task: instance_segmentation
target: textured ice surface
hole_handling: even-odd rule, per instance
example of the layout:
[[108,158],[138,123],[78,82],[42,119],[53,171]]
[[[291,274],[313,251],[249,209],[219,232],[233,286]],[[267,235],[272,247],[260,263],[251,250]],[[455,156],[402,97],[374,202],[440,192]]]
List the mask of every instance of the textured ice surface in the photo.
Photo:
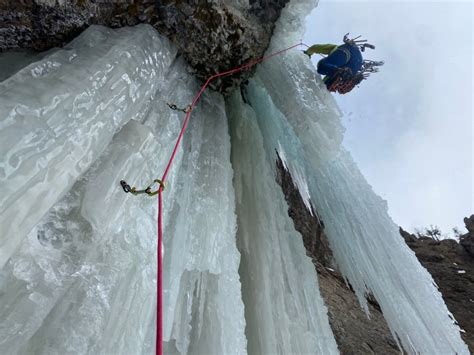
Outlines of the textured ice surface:
[[[337,353],[319,292],[315,271],[289,218],[282,193],[274,180],[275,148],[279,151],[307,200],[311,199],[323,219],[338,265],[356,291],[363,305],[365,292],[371,291],[379,302],[391,328],[409,353],[468,353],[433,282],[404,243],[386,212],[385,202],[375,195],[341,144],[343,131],[336,106],[307,57],[295,50],[262,65],[246,89],[251,108],[235,96],[226,103],[219,94],[205,94],[196,108],[169,177],[164,195],[164,352],[174,354]],[[156,199],[124,195],[117,181],[123,179],[136,186],[145,186],[162,173],[180,128],[184,114],[169,110],[165,103],[171,101],[185,107],[199,88],[173,47],[148,25],[114,30],[92,26],[69,45],[25,67],[0,84],[0,321],[0,350],[7,354],[131,354],[154,353],[156,268]],[[299,42],[304,15],[315,5],[313,1],[293,1],[283,11],[269,52]],[[232,116],[232,161],[236,171],[234,192],[227,115]],[[247,7],[247,1],[234,1],[236,7]],[[240,255],[236,243],[244,254],[239,268]],[[236,242],[237,213],[239,230]]]
[[27,233],[64,193],[68,191],[77,178],[86,171],[110,142],[114,133],[130,119],[137,119],[147,108],[147,102],[163,80],[164,69],[169,66],[174,55],[167,40],[161,39],[151,27],[141,26],[137,29],[124,28],[115,31],[101,27],[86,31],[64,48],[37,62],[31,64],[0,84],[0,182],[3,192],[0,196],[0,268],[5,263]]
[[[149,173],[143,157],[157,149],[152,135],[144,126],[131,120],[116,136],[100,160],[83,178],[76,182],[70,192],[54,206],[50,212],[28,236],[21,247],[2,271],[2,290],[8,289],[13,292],[2,294],[1,340],[2,348],[9,353],[47,353],[51,354],[74,353],[116,353],[119,348],[124,352],[140,350],[144,343],[143,337],[137,339],[137,334],[144,333],[153,318],[154,303],[153,290],[154,266],[154,248],[157,244],[151,236],[155,229],[152,217],[152,210],[142,201],[120,197],[115,174],[131,177]],[[96,203],[91,204],[92,194],[96,194]],[[144,216],[135,221],[133,215]]]
[[[261,65],[247,90],[247,98],[256,112],[259,125],[265,140],[265,145],[269,156],[276,149],[282,150],[291,173],[305,176],[312,201],[324,221],[327,234],[339,268],[355,289],[361,303],[365,307],[365,295],[371,291],[379,303],[391,329],[408,352],[430,354],[467,354],[468,350],[430,275],[420,264],[399,234],[398,228],[388,216],[386,202],[376,195],[358,170],[349,153],[340,146],[343,129],[340,122],[339,112],[307,57],[296,50]],[[277,25],[269,52],[297,43],[301,37],[302,20],[314,1],[298,1],[286,7]]]
[[242,279],[242,289],[247,324],[248,354],[338,354],[337,346],[327,316],[327,311],[319,291],[316,272],[311,260],[306,254],[301,235],[294,230],[293,222],[288,215],[288,208],[281,189],[276,183],[273,167],[275,154],[266,155],[263,142],[253,109],[241,101],[240,95],[235,93],[228,102],[227,109],[230,121],[232,141],[232,161],[234,169],[234,183],[237,198],[238,229],[237,236],[241,259],[240,272]]
[[[116,31],[93,26],[65,49],[25,68],[2,84],[2,108],[10,107],[0,132],[1,138],[16,134],[16,139],[1,146],[11,156],[21,156],[16,167],[7,159],[2,161],[10,174],[4,177],[8,184],[14,177],[17,184],[10,184],[8,207],[20,213],[14,218],[25,224],[20,229],[10,230],[10,225],[2,220],[2,241],[16,240],[11,244],[2,244],[2,254],[8,261],[0,272],[0,345],[3,353],[62,354],[66,353],[123,354],[154,353],[156,295],[156,199],[125,195],[118,183],[121,178],[134,185],[145,186],[162,173],[182,124],[183,114],[168,109],[167,100],[184,106],[191,100],[198,87],[182,60],[175,58],[175,50],[149,26],[140,26]],[[245,353],[244,318],[238,271],[240,257],[235,240],[234,194],[230,161],[230,142],[223,98],[219,95],[205,94],[196,110],[170,174],[165,193],[164,234],[165,253],[164,266],[165,349],[169,352],[204,354]],[[41,84],[35,84],[37,68],[51,67],[50,63],[61,63],[56,66],[63,74],[46,73]],[[22,151],[19,139],[29,134],[36,140],[46,139],[46,148],[34,141]],[[29,156],[43,161],[35,171],[25,165]],[[51,134],[51,149],[47,151],[52,117],[58,131],[58,135]],[[17,185],[28,190],[27,199],[18,201]],[[38,199],[36,194],[46,194],[54,186],[52,197]],[[29,122],[36,121],[41,129],[34,131]],[[54,97],[63,94],[67,96],[63,103]],[[32,209],[36,217],[29,220]]]
[[183,142],[184,155],[176,186],[177,191],[172,204],[167,207],[169,217],[165,230],[170,237],[165,240],[165,262],[164,283],[170,286],[165,290],[164,306],[166,310],[164,321],[166,325],[164,337],[173,341],[168,350],[174,347],[182,353],[207,354],[240,354],[245,352],[246,342],[243,332],[245,326],[238,271],[240,256],[236,248],[235,234],[234,191],[232,185],[232,168],[230,164],[230,141],[222,96],[217,94],[204,95],[197,110],[193,111],[193,117],[188,128],[189,134]]

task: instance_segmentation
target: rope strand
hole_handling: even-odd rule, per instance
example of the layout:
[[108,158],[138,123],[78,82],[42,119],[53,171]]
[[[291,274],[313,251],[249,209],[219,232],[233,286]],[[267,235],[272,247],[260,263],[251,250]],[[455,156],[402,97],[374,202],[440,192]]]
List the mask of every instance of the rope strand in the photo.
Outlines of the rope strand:
[[[219,73],[217,73],[208,78],[194,98],[185,117],[181,130],[161,180],[162,184],[164,184],[172,164],[174,160],[190,119],[191,113],[210,82],[217,78],[231,75],[237,72],[242,71],[258,64],[282,53],[302,45],[307,46],[301,42],[297,44],[252,61],[233,69]],[[157,264],[157,306],[156,329],[156,355],[162,355],[163,351],[162,347],[163,343],[163,313],[162,306],[163,302],[162,297],[162,266],[163,262],[162,257],[162,249],[163,235],[162,224],[163,204],[162,197],[163,185],[160,184],[158,192],[158,227]]]

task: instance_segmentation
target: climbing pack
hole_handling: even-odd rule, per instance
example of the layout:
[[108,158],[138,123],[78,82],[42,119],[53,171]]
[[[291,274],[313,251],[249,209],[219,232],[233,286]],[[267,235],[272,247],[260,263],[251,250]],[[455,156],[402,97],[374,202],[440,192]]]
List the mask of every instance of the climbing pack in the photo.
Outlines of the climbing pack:
[[364,60],[361,70],[360,70],[354,74],[351,72],[349,68],[342,68],[338,70],[335,74],[326,80],[326,86],[329,91],[333,92],[337,92],[340,94],[345,94],[349,92],[356,86],[369,77],[370,73],[378,72],[377,66],[381,66],[385,63],[381,61]]
[[[378,67],[384,65],[383,61],[364,60],[362,64],[361,69],[354,73],[348,68],[341,68],[333,75],[325,81],[327,89],[332,92],[337,92],[340,94],[345,94],[351,91],[356,86],[360,84],[364,80],[368,78],[371,73],[375,73],[379,71]],[[359,39],[361,36],[356,37],[352,39],[349,38],[349,32],[343,38],[343,42],[350,45],[357,46],[363,53],[366,48],[375,49],[374,45],[367,43],[367,40]]]
[[353,74],[349,68],[341,68],[331,77],[326,81],[326,85],[327,89],[331,92],[337,92],[340,94],[344,94],[350,91],[364,79],[363,75],[359,73]]

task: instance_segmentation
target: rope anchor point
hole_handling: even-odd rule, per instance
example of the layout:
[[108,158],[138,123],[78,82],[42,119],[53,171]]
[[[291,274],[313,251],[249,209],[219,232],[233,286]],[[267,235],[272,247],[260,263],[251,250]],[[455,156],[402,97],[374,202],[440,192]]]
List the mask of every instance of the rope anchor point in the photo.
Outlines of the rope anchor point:
[[[151,185],[142,190],[138,190],[134,187],[132,187],[124,180],[120,180],[120,184],[123,189],[125,193],[130,193],[134,195],[145,194],[149,196],[154,196],[160,193],[165,190],[165,185],[163,181],[159,179],[155,179]],[[152,191],[152,185],[156,183],[159,185],[156,191]]]
[[171,110],[180,111],[184,113],[188,113],[192,110],[192,106],[190,105],[188,105],[184,108],[179,108],[176,104],[172,103],[167,103],[168,106]]

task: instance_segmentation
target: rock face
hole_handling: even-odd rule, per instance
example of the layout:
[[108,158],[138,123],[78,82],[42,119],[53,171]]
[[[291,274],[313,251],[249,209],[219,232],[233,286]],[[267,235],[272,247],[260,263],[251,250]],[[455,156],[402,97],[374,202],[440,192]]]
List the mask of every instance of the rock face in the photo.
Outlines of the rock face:
[[334,269],[332,253],[324,231],[324,225],[314,212],[312,213],[306,208],[303,200],[289,173],[284,167],[279,157],[276,162],[277,170],[277,181],[282,188],[289,206],[288,215],[293,219],[295,227],[302,235],[304,244],[307,250],[307,255],[311,257],[317,271],[319,279],[320,290],[328,310],[329,320],[341,354],[399,354],[400,352],[377,303],[369,300],[370,320],[362,309],[354,293],[346,283],[339,272]]
[[104,25],[111,27],[119,27],[141,23],[151,23],[156,20],[155,1],[151,0],[134,1],[114,0],[11,0],[0,0],[0,42],[0,51],[19,48],[27,48],[42,51],[55,47],[63,45],[71,40],[87,27],[92,24]]
[[[89,25],[95,24],[113,27],[131,26],[140,23],[149,23],[173,41],[195,72],[196,76],[203,80],[216,73],[238,66],[262,56],[268,46],[275,23],[281,11],[289,0],[254,0],[246,1],[206,0],[202,1],[192,0],[166,0],[160,1],[146,0],[0,0],[0,51],[19,48],[26,48],[42,51],[67,43]],[[250,76],[251,72],[246,71],[214,82],[212,88],[226,93]]]
[[460,327],[465,331],[462,335],[471,352],[474,352],[474,255],[473,251],[474,239],[474,214],[469,218],[465,218],[464,221],[469,232],[461,237],[459,243],[452,239],[440,240],[439,241],[428,237],[417,237],[401,229],[400,232],[407,244],[415,253],[422,264],[432,275],[441,292],[450,312],[452,312]]
[[468,219],[468,217],[464,218],[464,222],[467,230],[468,230],[468,233],[460,237],[460,243],[471,256],[474,257],[474,215],[471,215]]
[[[258,58],[262,56],[269,43],[275,23],[288,0],[265,0],[249,1],[249,7],[230,6],[228,1],[186,1],[164,0],[158,7],[159,21],[156,27],[175,43],[188,62],[196,71],[197,77],[203,80],[216,73],[221,72]],[[235,87],[235,83],[250,76],[249,72],[213,82],[214,89],[227,92],[227,88]]]

